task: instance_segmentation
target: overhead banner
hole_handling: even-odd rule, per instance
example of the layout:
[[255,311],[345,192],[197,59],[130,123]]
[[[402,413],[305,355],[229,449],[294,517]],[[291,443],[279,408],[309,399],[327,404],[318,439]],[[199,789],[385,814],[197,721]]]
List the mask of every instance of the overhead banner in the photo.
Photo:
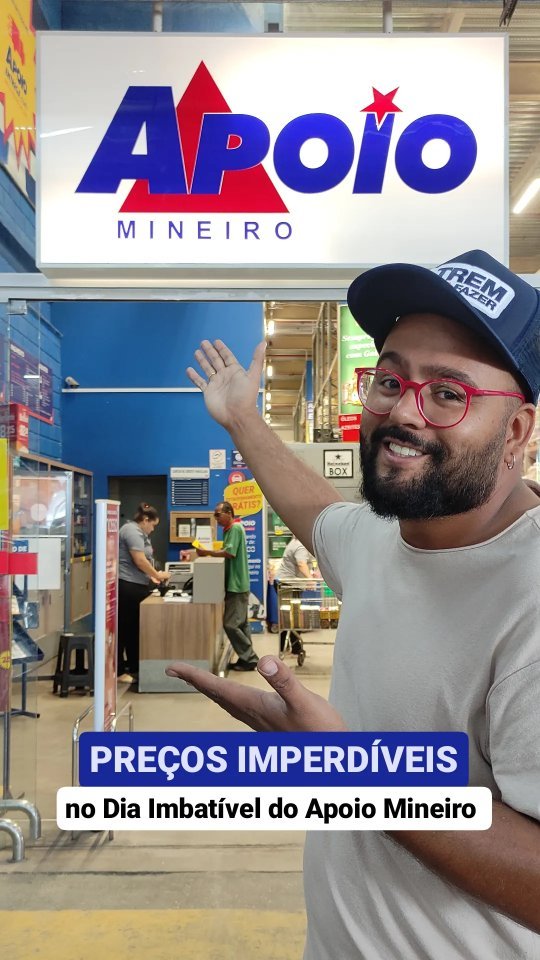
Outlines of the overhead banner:
[[0,160],[25,195],[33,204],[35,196],[34,170],[35,158],[35,34],[32,24],[32,0],[3,0],[0,18],[0,47],[3,59],[3,68],[0,74],[0,125],[4,135],[0,139]]
[[478,246],[505,262],[508,257],[506,154],[506,36],[318,37],[73,33],[41,33],[38,48],[38,130],[40,149],[38,265],[51,275],[86,270],[144,277],[204,268],[206,275],[226,266],[228,278],[247,271],[254,284],[271,268],[273,279],[313,267],[326,272],[399,260],[432,265]]
[[347,306],[340,305],[338,317],[339,355],[339,414],[344,415],[361,413],[362,405],[358,395],[356,369],[365,366],[376,366],[378,358],[378,352],[372,338],[359,327]]

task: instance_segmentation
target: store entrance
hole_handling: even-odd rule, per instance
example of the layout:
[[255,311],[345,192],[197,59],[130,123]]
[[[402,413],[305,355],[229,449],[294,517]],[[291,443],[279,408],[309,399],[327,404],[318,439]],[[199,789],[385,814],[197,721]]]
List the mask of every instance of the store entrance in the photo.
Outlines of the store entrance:
[[133,518],[140,503],[143,502],[155,507],[160,517],[160,522],[152,534],[152,542],[155,559],[163,570],[168,558],[169,532],[168,527],[167,476],[152,475],[154,476],[115,476],[109,477],[109,499],[120,501],[120,525]]
[[[256,343],[265,335],[269,350],[259,394],[260,412],[284,441],[302,444],[317,432],[319,453],[333,442],[327,435],[335,422],[339,395],[337,352],[337,303],[344,298],[344,288],[267,290],[231,290],[207,288],[204,300],[199,290],[118,289],[54,287],[40,277],[35,287],[24,286],[24,278],[11,275],[0,296],[5,305],[3,342],[14,346],[8,355],[9,401],[32,408],[30,445],[38,459],[37,480],[42,484],[39,454],[44,452],[93,479],[91,499],[108,497],[121,503],[121,524],[133,516],[141,500],[156,507],[161,520],[151,539],[159,563],[177,559],[182,544],[170,524],[171,513],[192,510],[206,518],[231,486],[249,481],[245,464],[239,465],[232,442],[206,413],[200,392],[184,373],[202,339],[227,334],[240,363],[249,364]],[[25,667],[28,680],[27,712],[41,715],[39,722],[15,714],[9,740],[13,771],[3,777],[8,789],[33,801],[39,794],[41,816],[54,819],[57,789],[65,784],[64,772],[53,776],[46,759],[38,755],[37,723],[55,738],[58,756],[71,741],[74,716],[91,704],[88,696],[78,705],[79,689],[70,691],[66,710],[52,691],[51,673],[58,644],[41,642],[49,633],[50,604],[42,602],[39,585],[28,592],[28,602],[40,605],[39,639],[45,658]],[[328,598],[319,579],[316,588],[299,597],[299,620],[291,616],[284,596],[283,630],[299,629],[307,657],[301,665],[291,647],[283,650],[288,663],[316,693],[326,693],[332,662],[334,625],[326,617]],[[262,511],[250,531],[257,606],[253,628],[257,655],[279,653],[279,634],[264,629],[270,539],[266,542],[266,514]],[[209,723],[204,707],[195,712],[192,697],[179,697],[175,689],[170,712],[179,730]],[[154,696],[137,698],[137,728],[155,729],[163,715]],[[272,518],[272,560],[277,566],[290,534]],[[21,707],[22,668],[17,664],[13,672],[16,710]],[[82,494],[67,509],[82,524]],[[92,598],[93,590],[77,579],[75,594]],[[72,563],[78,575],[94,568],[87,560]],[[129,704],[128,688],[118,690],[121,711]],[[51,535],[36,518],[35,539]],[[313,375],[306,366],[313,355],[318,371]],[[36,337],[28,343],[29,315]],[[19,529],[17,536],[25,548],[26,533]],[[156,690],[156,697],[169,696],[168,691]],[[159,664],[159,684],[166,674]],[[14,433],[14,444],[25,438]],[[46,682],[32,683],[40,675]]]

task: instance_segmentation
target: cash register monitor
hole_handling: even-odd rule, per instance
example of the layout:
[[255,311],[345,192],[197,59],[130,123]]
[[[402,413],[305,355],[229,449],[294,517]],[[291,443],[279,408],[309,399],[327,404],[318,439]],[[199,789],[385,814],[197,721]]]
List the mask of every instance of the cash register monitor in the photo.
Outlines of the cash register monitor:
[[193,577],[193,563],[186,561],[173,561],[165,563],[165,569],[170,575],[169,586],[173,589],[182,589],[187,581]]

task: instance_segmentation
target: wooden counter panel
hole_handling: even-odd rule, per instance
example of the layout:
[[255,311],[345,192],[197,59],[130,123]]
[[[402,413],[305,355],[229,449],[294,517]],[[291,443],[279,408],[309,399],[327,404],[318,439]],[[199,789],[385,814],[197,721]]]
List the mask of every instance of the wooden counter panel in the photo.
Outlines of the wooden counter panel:
[[140,605],[140,660],[164,660],[168,659],[207,660],[214,665],[217,638],[222,628],[223,604],[202,604],[175,602],[168,602],[159,597],[149,597]]

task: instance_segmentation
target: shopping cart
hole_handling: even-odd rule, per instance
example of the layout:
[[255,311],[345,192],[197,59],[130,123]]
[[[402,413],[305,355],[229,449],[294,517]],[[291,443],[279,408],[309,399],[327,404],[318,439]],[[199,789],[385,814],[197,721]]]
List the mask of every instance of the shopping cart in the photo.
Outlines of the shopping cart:
[[304,663],[306,654],[301,635],[309,631],[338,627],[340,602],[331,589],[320,579],[293,578],[278,582],[278,616],[280,639],[285,634],[283,648],[280,654],[282,660],[288,652],[296,657],[299,667]]

